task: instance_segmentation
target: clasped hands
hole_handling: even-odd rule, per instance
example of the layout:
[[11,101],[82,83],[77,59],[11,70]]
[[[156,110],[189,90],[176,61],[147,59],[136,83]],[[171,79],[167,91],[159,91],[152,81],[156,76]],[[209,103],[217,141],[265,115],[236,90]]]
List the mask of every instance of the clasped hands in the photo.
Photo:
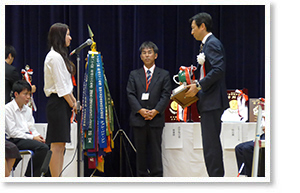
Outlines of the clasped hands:
[[42,143],[45,143],[45,139],[40,135],[36,136],[34,136],[33,139],[34,140],[38,141]]
[[144,116],[144,120],[152,120],[159,112],[155,109],[150,110],[143,108],[138,111],[141,115],[143,118]]

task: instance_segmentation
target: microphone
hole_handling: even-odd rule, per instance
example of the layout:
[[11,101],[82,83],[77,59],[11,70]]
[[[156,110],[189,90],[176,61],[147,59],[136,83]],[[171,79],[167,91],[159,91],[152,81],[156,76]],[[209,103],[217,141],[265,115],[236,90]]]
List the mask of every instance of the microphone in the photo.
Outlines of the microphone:
[[41,177],[45,176],[44,175],[48,170],[48,168],[52,154],[52,151],[50,150],[49,149],[45,157],[42,165],[40,171],[41,173]]
[[70,53],[70,57],[71,56],[75,53],[77,54],[77,53],[87,46],[92,45],[93,41],[90,39],[88,39],[88,40],[75,49]]

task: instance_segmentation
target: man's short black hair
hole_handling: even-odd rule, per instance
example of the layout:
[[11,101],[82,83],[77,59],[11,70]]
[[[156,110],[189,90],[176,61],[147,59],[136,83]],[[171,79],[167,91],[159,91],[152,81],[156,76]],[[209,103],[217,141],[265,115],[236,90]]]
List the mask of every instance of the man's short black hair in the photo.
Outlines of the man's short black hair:
[[11,45],[5,45],[5,59],[7,59],[9,54],[11,54],[11,56],[15,58],[17,54],[16,55],[16,51],[15,48]]
[[212,18],[210,15],[210,14],[204,12],[200,12],[202,13],[199,13],[195,15],[191,18],[189,20],[190,24],[191,23],[195,20],[196,25],[197,25],[199,28],[201,24],[204,23],[206,27],[207,32],[212,32],[213,27],[213,23]]
[[150,41],[146,41],[142,43],[139,49],[140,52],[142,52],[142,50],[146,48],[151,48],[149,49],[153,48],[154,53],[157,54],[158,52],[158,47],[152,42]]
[[19,95],[23,90],[27,90],[31,92],[32,89],[30,84],[27,81],[23,80],[19,80],[15,82],[12,87],[12,95],[14,98],[14,94],[16,91]]

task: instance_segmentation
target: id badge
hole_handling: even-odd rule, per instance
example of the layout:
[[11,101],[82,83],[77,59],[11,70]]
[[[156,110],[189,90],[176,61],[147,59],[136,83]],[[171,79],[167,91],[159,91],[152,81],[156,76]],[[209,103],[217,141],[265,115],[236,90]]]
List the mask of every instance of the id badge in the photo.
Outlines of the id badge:
[[149,93],[143,93],[141,99],[142,100],[149,100]]

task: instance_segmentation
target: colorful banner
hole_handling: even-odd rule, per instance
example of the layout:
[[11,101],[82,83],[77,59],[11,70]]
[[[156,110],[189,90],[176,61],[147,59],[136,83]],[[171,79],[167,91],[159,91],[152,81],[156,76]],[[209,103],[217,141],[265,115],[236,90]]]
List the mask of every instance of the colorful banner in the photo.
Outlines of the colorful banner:
[[113,102],[109,90],[107,80],[104,73],[104,69],[101,55],[99,52],[89,51],[88,56],[88,60],[85,74],[83,83],[82,106],[82,115],[81,126],[84,136],[83,143],[83,148],[86,156],[88,156],[88,164],[90,169],[96,169],[96,168],[100,171],[104,172],[104,157],[107,153],[111,152],[114,145],[112,139],[112,135],[114,130],[113,107]]
[[97,56],[96,73],[96,80],[97,100],[97,119],[99,127],[99,131],[98,135],[99,139],[99,144],[100,148],[105,148],[107,147],[106,136],[106,126],[105,99],[104,82],[101,57],[101,56],[100,52]]
[[88,128],[86,138],[86,145],[85,145],[87,149],[93,149],[95,148],[94,139],[95,123],[95,74],[97,58],[94,53],[90,52],[89,51],[88,64],[89,68],[88,69],[88,95],[89,99],[88,104],[88,115],[87,113]]

